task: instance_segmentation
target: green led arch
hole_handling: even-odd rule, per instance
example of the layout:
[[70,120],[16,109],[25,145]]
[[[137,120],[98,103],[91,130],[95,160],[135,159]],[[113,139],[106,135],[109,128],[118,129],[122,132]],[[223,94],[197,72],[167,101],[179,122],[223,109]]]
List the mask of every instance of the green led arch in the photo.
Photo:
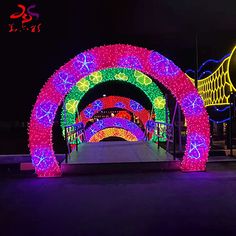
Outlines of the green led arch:
[[109,68],[111,69],[102,70],[95,72],[84,78],[79,81],[71,90],[67,95],[65,99],[65,105],[62,110],[61,119],[61,126],[63,131],[65,126],[66,125],[70,125],[75,123],[77,107],[81,100],[88,90],[94,87],[99,84],[110,81],[121,81],[129,83],[134,85],[143,91],[149,99],[153,106],[155,115],[155,120],[165,122],[166,120],[165,102],[165,98],[163,94],[157,85],[153,82],[151,78],[139,71],[130,69],[122,68]]

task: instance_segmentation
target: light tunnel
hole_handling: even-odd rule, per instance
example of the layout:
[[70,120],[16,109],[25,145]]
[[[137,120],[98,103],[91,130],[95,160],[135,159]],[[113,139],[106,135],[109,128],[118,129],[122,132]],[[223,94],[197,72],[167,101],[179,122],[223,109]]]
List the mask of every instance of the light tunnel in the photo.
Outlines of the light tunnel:
[[92,124],[85,132],[86,141],[91,142],[92,137],[98,132],[104,129],[109,128],[118,128],[126,130],[133,134],[136,137],[137,141],[141,141],[145,140],[145,134],[144,132],[139,126],[132,122],[126,119],[118,118],[112,117],[114,118],[105,118],[98,121]]
[[[61,126],[63,131],[65,126],[66,125],[70,125],[75,123],[76,117],[76,112],[81,100],[85,95],[87,91],[93,88],[102,83],[116,81],[120,81],[131,84],[137,87],[144,92],[147,97],[152,105],[155,116],[156,121],[166,122],[165,100],[164,96],[158,86],[154,83],[150,77],[139,71],[125,68],[109,68],[109,69],[97,71],[82,79],[77,82],[67,94],[65,100],[65,105],[62,110],[61,115]],[[86,116],[88,117],[92,115],[98,108],[98,106],[91,108],[93,109],[88,108]],[[137,110],[138,108],[136,102],[131,107],[132,110]],[[60,72],[58,76],[63,78],[64,74]]]
[[144,125],[145,125],[149,118],[150,118],[150,114],[148,110],[145,109],[142,105],[135,101],[129,98],[118,96],[107,96],[98,99],[91,103],[84,109],[80,112],[80,120],[85,124],[95,115],[101,111],[104,110],[112,108],[118,108],[123,109],[132,113],[139,118]]
[[138,141],[137,137],[131,132],[127,130],[120,128],[112,127],[114,128],[106,128],[99,131],[91,137],[90,142],[99,142],[106,138],[111,137],[118,137],[123,139],[124,140],[132,142],[133,141]]
[[175,97],[181,107],[186,119],[187,129],[187,140],[185,153],[181,165],[182,171],[201,171],[205,170],[209,149],[209,137],[210,137],[208,116],[204,106],[203,101],[192,83],[187,77],[174,63],[158,53],[144,48],[129,45],[117,44],[115,45],[103,46],[92,49],[79,54],[63,66],[52,75],[40,91],[32,111],[29,126],[29,146],[33,164],[35,168],[37,175],[41,177],[60,176],[62,173],[54,154],[52,138],[52,128],[57,109],[64,99],[66,95],[77,82],[94,72],[111,68],[128,68],[138,70],[150,76],[165,86]]

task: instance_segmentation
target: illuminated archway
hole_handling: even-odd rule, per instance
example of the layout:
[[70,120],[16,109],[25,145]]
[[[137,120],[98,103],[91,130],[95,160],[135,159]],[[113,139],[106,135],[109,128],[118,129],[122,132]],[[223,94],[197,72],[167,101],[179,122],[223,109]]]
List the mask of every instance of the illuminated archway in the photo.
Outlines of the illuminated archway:
[[137,137],[129,131],[121,128],[107,128],[99,131],[91,137],[90,142],[99,142],[105,138],[112,137],[118,137],[123,139],[127,141],[138,141]]
[[[139,71],[123,68],[109,68],[109,69],[97,71],[82,79],[77,82],[76,84],[67,95],[65,99],[65,106],[66,110],[62,109],[61,118],[61,126],[63,131],[66,124],[67,125],[71,125],[75,123],[77,107],[81,100],[83,98],[87,91],[100,84],[110,81],[121,81],[132,84],[137,87],[144,92],[150,101],[153,106],[156,121],[166,122],[165,102],[166,102],[163,94],[157,85],[153,82],[151,78]],[[133,108],[137,108],[137,104],[133,104]],[[92,110],[88,110],[88,113],[92,114]]]
[[201,98],[193,84],[179,68],[174,63],[155,51],[151,51],[147,49],[128,45],[117,44],[107,46],[97,47],[79,54],[54,73],[41,90],[38,96],[31,115],[29,130],[29,146],[33,164],[38,176],[57,176],[61,175],[61,170],[56,159],[53,148],[52,137],[52,128],[55,115],[58,108],[65,96],[76,83],[83,78],[93,72],[109,68],[124,67],[139,70],[151,76],[162,84],[171,91],[180,105],[185,116],[187,125],[187,138],[186,149],[181,166],[182,171],[201,171],[205,170],[209,149],[209,137],[210,137],[208,116]]
[[126,130],[133,134],[137,139],[139,141],[141,141],[145,139],[145,134],[141,129],[141,128],[134,123],[128,120],[120,118],[116,118],[112,117],[114,118],[105,118],[93,123],[85,132],[86,140],[90,142],[91,139],[93,135],[102,130],[108,128],[118,128]]
[[107,96],[98,99],[91,103],[84,109],[80,112],[80,117],[82,122],[85,124],[95,115],[99,112],[106,109],[113,108],[120,108],[129,111],[139,118],[142,122],[145,126],[145,124],[149,118],[150,114],[149,113],[142,105],[135,101],[131,99],[125,97],[117,96]]

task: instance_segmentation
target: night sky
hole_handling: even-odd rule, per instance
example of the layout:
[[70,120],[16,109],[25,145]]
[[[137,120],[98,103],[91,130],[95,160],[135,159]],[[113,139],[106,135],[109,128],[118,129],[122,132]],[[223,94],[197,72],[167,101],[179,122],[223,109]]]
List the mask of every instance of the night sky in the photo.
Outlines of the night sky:
[[[42,86],[53,73],[57,69],[79,53],[87,49],[97,46],[116,43],[123,43],[135,45],[158,51],[171,60],[183,70],[195,67],[195,43],[196,35],[198,36],[199,64],[209,58],[219,59],[231,51],[236,41],[236,0],[200,0],[196,1],[184,0],[173,1],[161,0],[126,0],[112,1],[98,0],[74,1],[70,0],[50,1],[19,1],[11,0],[0,3],[0,41],[1,63],[1,116],[0,121],[29,121],[31,109]],[[18,10],[17,5],[19,3],[27,5],[36,4],[35,10],[40,14],[38,21],[42,23],[41,33],[20,32],[9,33],[9,16]]]

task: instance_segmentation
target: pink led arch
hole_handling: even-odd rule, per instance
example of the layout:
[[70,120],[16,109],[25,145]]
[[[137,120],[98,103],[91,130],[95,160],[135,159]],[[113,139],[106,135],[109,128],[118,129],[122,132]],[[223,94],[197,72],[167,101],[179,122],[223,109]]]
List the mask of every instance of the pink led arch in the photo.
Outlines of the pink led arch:
[[[150,116],[148,111],[138,103],[136,101],[135,105],[137,105],[134,107],[131,99],[129,98],[118,96],[108,96],[106,97],[100,98],[96,100],[92,103],[87,106],[87,107],[80,112],[81,121],[85,124],[90,120],[92,116],[102,110],[104,110],[110,108],[122,108],[132,112],[136,117],[137,115],[144,125],[145,125]],[[94,111],[91,115],[86,112],[87,111],[91,111],[89,110]],[[101,106],[99,106],[93,107],[97,104],[101,104]],[[138,107],[139,109],[136,108]]]
[[52,128],[55,115],[58,108],[65,96],[76,83],[80,80],[85,90],[88,82],[81,78],[91,73],[103,69],[121,67],[139,70],[151,76],[169,89],[176,98],[182,109],[186,119],[187,127],[187,140],[186,149],[181,166],[182,171],[204,171],[208,157],[209,147],[209,137],[210,137],[208,116],[200,96],[190,80],[186,76],[174,63],[155,51],[151,51],[147,49],[129,45],[116,44],[107,46],[97,47],[79,54],[54,73],[42,88],[38,96],[32,112],[29,127],[29,146],[33,164],[35,168],[37,175],[41,177],[54,176],[61,176],[61,170],[55,157],[52,140]]

